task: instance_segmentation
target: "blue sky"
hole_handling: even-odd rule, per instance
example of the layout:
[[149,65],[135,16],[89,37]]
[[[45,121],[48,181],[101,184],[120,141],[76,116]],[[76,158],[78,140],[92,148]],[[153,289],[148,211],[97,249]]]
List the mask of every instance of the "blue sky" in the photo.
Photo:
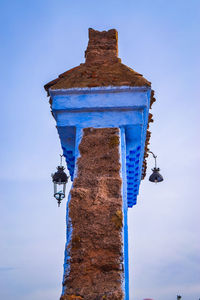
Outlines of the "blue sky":
[[157,300],[173,300],[179,292],[185,300],[200,299],[200,244],[199,231],[200,225],[199,180],[200,154],[199,129],[200,28],[200,1],[131,0],[69,1],[65,0],[1,1],[1,17],[0,21],[1,35],[1,148],[1,168],[0,237],[1,241],[0,260],[0,298],[10,300],[47,300],[60,299],[65,237],[65,211],[64,202],[59,210],[52,196],[53,189],[50,176],[58,163],[61,150],[57,133],[43,85],[68,69],[84,62],[84,52],[87,46],[89,27],[99,30],[115,28],[119,31],[119,55],[124,63],[141,73],[152,82],[152,86],[156,93],[157,102],[153,105],[154,122],[151,126],[151,150],[158,155],[158,163],[166,181],[158,185],[153,185],[147,180],[153,165],[153,159],[149,157],[147,179],[142,182],[137,206],[129,210],[130,295],[130,300],[141,300],[148,297]]

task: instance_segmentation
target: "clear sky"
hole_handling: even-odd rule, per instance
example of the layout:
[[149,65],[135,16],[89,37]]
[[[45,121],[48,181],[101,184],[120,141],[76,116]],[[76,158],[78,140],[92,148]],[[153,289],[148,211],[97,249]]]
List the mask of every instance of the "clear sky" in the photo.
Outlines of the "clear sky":
[[200,296],[200,198],[199,194],[200,178],[199,172],[200,162],[199,120],[200,42],[200,0],[195,0],[150,0],[103,0],[99,1],[37,0],[1,0],[1,16],[0,20],[1,36],[1,81],[1,163],[0,242],[0,299],[13,300],[54,300],[60,298],[65,237],[65,203],[59,210],[53,196],[53,189],[50,176],[58,163],[61,150],[57,133],[43,85],[65,71],[84,62],[84,51],[87,47],[89,27],[99,30],[115,28],[119,31],[119,55],[124,63],[141,73],[151,82],[156,94],[157,102],[153,105],[154,122],[151,126],[152,135],[150,149],[158,155],[158,163],[165,181],[157,186],[147,181],[154,163],[151,157],[148,161],[148,170],[146,180],[142,182],[137,206],[129,210],[130,296],[130,300],[141,300],[145,298],[151,298],[155,300],[175,300],[177,294],[181,294],[184,300],[198,300]]

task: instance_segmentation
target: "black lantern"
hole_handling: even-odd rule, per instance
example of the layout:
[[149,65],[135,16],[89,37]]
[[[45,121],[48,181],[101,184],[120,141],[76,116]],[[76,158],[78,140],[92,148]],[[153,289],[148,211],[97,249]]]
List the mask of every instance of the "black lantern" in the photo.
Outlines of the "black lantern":
[[177,295],[177,300],[180,300],[182,297],[183,296]]
[[54,196],[56,199],[58,203],[58,207],[59,207],[61,202],[65,197],[65,195],[66,185],[68,181],[68,177],[64,171],[65,168],[62,165],[62,159],[63,155],[59,155],[61,156],[61,159],[60,166],[57,167],[57,173],[56,171],[53,175],[52,173],[52,180],[54,184]]
[[155,167],[151,170],[154,172],[150,175],[149,180],[150,181],[156,183],[163,181],[163,178],[161,174],[159,173],[160,169],[158,167],[157,169],[156,159],[157,157],[153,152],[149,151],[148,152],[152,154],[155,160]]

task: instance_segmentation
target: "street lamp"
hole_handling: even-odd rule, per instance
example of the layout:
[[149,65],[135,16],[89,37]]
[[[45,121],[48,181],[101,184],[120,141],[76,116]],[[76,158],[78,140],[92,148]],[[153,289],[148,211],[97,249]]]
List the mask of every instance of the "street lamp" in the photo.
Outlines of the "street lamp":
[[177,300],[180,300],[182,297],[183,296],[177,295]]
[[62,159],[63,155],[60,155],[61,159],[60,164],[61,165],[57,167],[57,171],[53,174],[52,175],[52,179],[54,186],[54,196],[56,199],[58,203],[58,207],[59,207],[61,202],[65,197],[65,195],[66,185],[68,181],[68,177],[64,171],[65,168],[62,165]]
[[158,157],[151,151],[147,151],[152,154],[155,160],[155,167],[151,170],[154,172],[150,175],[149,180],[150,181],[156,183],[163,181],[163,178],[161,174],[159,173],[160,169],[158,168],[157,167],[156,158]]

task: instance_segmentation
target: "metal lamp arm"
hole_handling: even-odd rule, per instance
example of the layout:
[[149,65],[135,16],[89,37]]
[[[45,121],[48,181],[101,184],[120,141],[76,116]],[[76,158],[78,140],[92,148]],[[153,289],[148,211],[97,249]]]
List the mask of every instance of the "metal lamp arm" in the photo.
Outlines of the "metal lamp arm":
[[148,150],[148,153],[151,153],[155,160],[155,168],[157,168],[157,163],[156,159],[157,157],[152,151]]
[[62,168],[62,157],[65,156],[60,154],[60,165]]

